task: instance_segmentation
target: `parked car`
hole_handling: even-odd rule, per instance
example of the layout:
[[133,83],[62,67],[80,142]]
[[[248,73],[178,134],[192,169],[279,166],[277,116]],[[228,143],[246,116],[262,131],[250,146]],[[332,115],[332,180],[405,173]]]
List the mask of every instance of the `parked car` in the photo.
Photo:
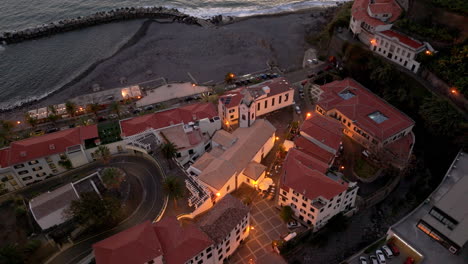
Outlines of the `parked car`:
[[[144,110],[146,111],[150,111],[154,109],[155,108],[151,105],[149,105],[145,107]],[[193,100],[194,98],[193,97],[189,100]]]
[[359,258],[360,264],[368,264],[366,257],[362,256]]
[[407,257],[406,262],[405,260],[404,264],[414,264],[415,262],[415,260],[411,257]]
[[390,249],[392,252],[394,256],[396,256],[400,255],[400,253],[398,247],[396,247],[396,245],[394,243],[390,242],[388,243],[387,244],[387,245]]
[[374,255],[370,255],[369,257],[371,264],[379,264],[376,256]]
[[59,131],[59,128],[55,127],[47,129],[45,133],[47,134]]
[[304,93],[299,93],[301,99],[303,99],[305,97]]
[[287,224],[287,227],[290,229],[296,228],[300,226],[300,225],[297,221],[293,220],[291,222],[290,220]]
[[387,258],[393,258],[393,254],[389,247],[385,245],[383,247],[382,245],[382,250],[386,257]]
[[301,110],[299,106],[297,104],[295,107],[295,110],[297,114],[301,114]]
[[45,134],[45,132],[43,130],[39,129],[31,132],[30,131],[30,136],[39,136]]
[[380,264],[386,264],[386,259],[383,252],[380,250],[376,250],[376,256],[379,263]]
[[118,115],[116,114],[111,114],[107,117],[110,119],[117,119],[118,117]]

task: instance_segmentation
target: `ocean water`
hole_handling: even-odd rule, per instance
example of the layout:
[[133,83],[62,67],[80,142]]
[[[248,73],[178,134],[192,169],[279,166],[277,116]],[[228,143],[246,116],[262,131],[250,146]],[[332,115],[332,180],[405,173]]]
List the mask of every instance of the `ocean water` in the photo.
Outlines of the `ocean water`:
[[[9,109],[31,101],[43,98],[61,87],[88,68],[93,63],[109,56],[119,49],[138,29],[143,21],[128,21],[102,25],[71,32],[56,35],[51,37],[4,46],[0,46],[0,110]],[[286,0],[132,0],[43,0],[39,1],[23,0],[0,0],[0,32],[25,28],[62,19],[88,15],[99,11],[103,11],[121,7],[140,6],[162,6],[176,8],[190,15],[205,18],[220,14],[242,17],[260,14],[270,14],[298,10],[315,6],[328,6],[333,5],[344,0],[322,0],[308,1]]]

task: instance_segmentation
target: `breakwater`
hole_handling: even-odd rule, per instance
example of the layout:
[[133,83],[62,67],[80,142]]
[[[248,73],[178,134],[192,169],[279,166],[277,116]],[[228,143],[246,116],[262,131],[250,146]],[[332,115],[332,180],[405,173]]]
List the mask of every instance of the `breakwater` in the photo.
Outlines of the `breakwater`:
[[125,20],[150,18],[155,19],[167,19],[173,22],[177,22],[207,27],[220,23],[222,20],[222,16],[217,16],[210,19],[203,19],[190,16],[181,12],[176,9],[172,9],[161,7],[127,7],[100,12],[87,16],[82,16],[75,18],[62,20],[36,26],[20,30],[8,31],[0,33],[0,44],[8,44],[21,42],[26,40],[44,37],[59,33],[83,28],[101,24]]

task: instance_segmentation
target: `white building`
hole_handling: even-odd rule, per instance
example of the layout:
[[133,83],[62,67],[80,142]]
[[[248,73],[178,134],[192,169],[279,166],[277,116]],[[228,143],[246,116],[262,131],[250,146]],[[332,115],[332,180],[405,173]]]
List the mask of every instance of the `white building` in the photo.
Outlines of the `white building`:
[[42,194],[30,200],[29,205],[30,210],[34,218],[40,227],[44,230],[54,226],[59,225],[69,220],[69,215],[66,215],[66,211],[69,207],[72,201],[79,199],[81,193],[96,192],[99,196],[103,192],[105,188],[101,180],[98,171],[84,178],[72,183],[67,184],[56,189]]
[[93,245],[94,253],[97,264],[126,264],[130,263],[139,264],[221,264],[230,256],[249,235],[250,215],[248,207],[234,197],[227,195],[216,204],[210,211],[191,221],[192,220],[178,220],[174,217],[164,217],[161,221],[152,224],[148,221],[126,230]]
[[176,146],[177,150],[176,159],[182,165],[192,163],[206,151],[211,148],[211,138],[217,130],[221,129],[221,122],[217,114],[215,106],[210,103],[196,103],[177,108],[170,109],[138,117],[121,120],[120,123],[123,139],[129,144],[140,149],[148,152],[160,144],[171,142]]
[[287,80],[281,77],[258,84],[229,91],[220,97],[218,103],[218,111],[223,123],[228,127],[238,124],[241,127],[247,127],[254,123],[256,118],[268,113],[272,112],[291,105],[294,103],[294,90]]
[[235,190],[243,183],[253,186],[263,179],[265,175],[265,167],[260,164],[262,160],[269,152],[272,148],[275,142],[275,128],[267,120],[259,119],[250,127],[236,129],[232,134],[222,130],[217,131],[213,139],[213,149],[209,152],[205,153],[202,157],[189,167],[188,173],[194,176],[198,181],[209,189],[211,193],[217,195],[218,199]]
[[87,145],[93,145],[98,138],[98,133],[96,124],[90,126],[80,127],[74,128],[17,141],[11,143],[9,147],[0,150],[0,179],[9,185],[9,190],[18,189],[53,176],[66,170],[65,168],[59,165],[60,160],[69,159],[74,167],[78,167],[91,161],[87,155]]
[[341,212],[345,213],[349,212],[355,208],[355,202],[357,195],[358,187],[356,183],[343,180],[339,175],[327,172],[328,168],[327,164],[323,163],[311,156],[297,149],[290,149],[284,162],[280,178],[280,189],[278,201],[278,206],[289,206],[293,209],[295,216],[304,222],[312,226],[315,232],[322,227],[334,216]]
[[363,43],[367,44],[372,51],[416,73],[419,69],[420,63],[416,61],[417,54],[427,49],[431,52],[435,50],[427,43],[423,43],[404,35],[391,29],[393,23],[399,18],[402,13],[402,9],[395,0],[355,0],[352,7],[350,25],[350,29],[356,37],[358,37]]

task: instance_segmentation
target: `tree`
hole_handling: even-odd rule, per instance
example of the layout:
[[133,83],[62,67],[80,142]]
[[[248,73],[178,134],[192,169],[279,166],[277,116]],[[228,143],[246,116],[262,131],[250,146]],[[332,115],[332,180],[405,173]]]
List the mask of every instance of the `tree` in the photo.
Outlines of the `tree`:
[[161,149],[164,156],[169,161],[169,165],[171,168],[171,164],[170,160],[175,157],[177,153],[177,149],[175,144],[169,141],[168,141],[162,145]]
[[87,113],[93,113],[97,119],[98,116],[98,112],[100,107],[99,104],[95,103],[91,103],[86,106],[86,109]]
[[292,208],[289,206],[284,206],[281,208],[280,215],[281,219],[285,222],[290,222],[288,221],[292,220],[293,212]]
[[117,114],[117,115],[120,120],[121,110],[121,106],[119,102],[113,101],[115,102],[112,102],[110,106],[110,110],[114,113]]
[[13,122],[12,121],[4,120],[0,120],[0,147],[1,147],[10,143],[11,142],[14,135],[13,130],[14,126],[15,126]]
[[419,112],[423,118],[426,122],[426,127],[431,130],[437,135],[445,136],[449,136],[449,137],[457,135],[460,131],[462,127],[466,127],[466,123],[463,121],[463,117],[448,101],[444,99],[438,98],[434,96],[426,98],[423,103],[420,107]]
[[65,156],[66,157],[62,157],[58,162],[58,166],[59,165],[67,170],[69,170],[73,168],[73,165],[69,158]]
[[110,161],[111,157],[111,154],[109,148],[106,146],[102,145],[98,147],[94,153],[95,157],[96,157],[102,161],[102,162],[106,164]]
[[55,125],[57,120],[61,117],[60,116],[55,114],[48,114],[50,115],[46,118]]
[[72,217],[81,224],[88,226],[101,227],[106,226],[113,225],[117,223],[121,215],[121,204],[119,200],[113,197],[108,196],[100,197],[97,193],[93,192],[86,193],[80,194],[80,199],[72,201],[69,209],[65,211],[65,214]]
[[174,207],[177,208],[177,200],[183,197],[184,195],[184,187],[181,181],[177,178],[173,176],[170,176],[165,179],[163,183],[163,189],[168,196],[173,199],[174,199]]
[[38,123],[38,119],[35,117],[33,117],[28,113],[25,114],[25,119],[26,123],[27,123],[33,128],[35,128],[36,127]]
[[112,168],[105,168],[101,173],[101,178],[103,182],[107,188],[118,189],[120,188],[120,185],[123,180],[125,176],[125,174],[121,169],[110,167]]
[[21,252],[16,245],[8,244],[0,248],[0,264],[20,264],[24,263],[24,257]]
[[57,115],[58,113],[56,107],[53,105],[49,105],[48,107],[48,111],[50,114],[48,115]]
[[65,104],[66,112],[72,117],[74,117],[76,115],[76,111],[77,107],[75,103],[70,101],[67,101]]

